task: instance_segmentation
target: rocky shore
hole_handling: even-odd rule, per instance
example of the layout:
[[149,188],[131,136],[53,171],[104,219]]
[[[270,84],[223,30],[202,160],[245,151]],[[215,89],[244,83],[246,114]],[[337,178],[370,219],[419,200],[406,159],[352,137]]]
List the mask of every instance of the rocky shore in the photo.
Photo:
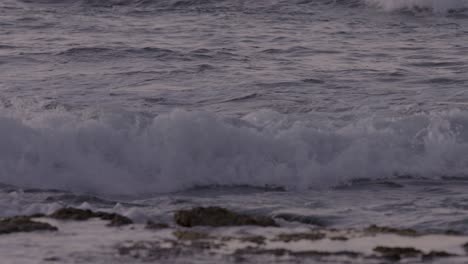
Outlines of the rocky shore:
[[[83,256],[76,258],[82,254],[95,256],[88,259],[89,263],[104,263],[111,260],[116,263],[143,263],[148,262],[159,263],[172,262],[176,263],[194,259],[207,263],[221,261],[225,262],[258,263],[273,259],[278,262],[294,262],[299,261],[340,263],[344,261],[351,263],[389,263],[398,261],[404,263],[420,263],[434,261],[452,263],[467,261],[468,236],[448,231],[444,233],[421,233],[415,230],[372,225],[362,229],[337,229],[322,227],[291,227],[284,219],[265,216],[244,214],[219,207],[197,207],[174,211],[173,222],[163,223],[149,220],[146,224],[134,223],[128,217],[114,213],[67,207],[57,210],[49,215],[17,216],[0,220],[0,253],[12,260],[26,242],[34,243],[36,256],[29,259],[35,260],[40,256],[40,261],[28,261],[23,263],[47,263],[51,262],[70,263],[80,263]],[[23,259],[28,259],[27,253]]]

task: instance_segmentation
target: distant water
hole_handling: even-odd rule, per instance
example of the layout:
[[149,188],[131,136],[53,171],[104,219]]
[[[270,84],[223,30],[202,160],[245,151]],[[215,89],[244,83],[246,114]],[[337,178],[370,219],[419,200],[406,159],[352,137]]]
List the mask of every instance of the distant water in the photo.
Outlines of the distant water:
[[[124,195],[138,205],[137,197],[160,197],[141,203],[150,206],[147,213],[164,215],[172,209],[170,193],[204,187],[242,186],[242,198],[235,198],[238,190],[218,192],[216,188],[203,194],[216,196],[224,203],[274,213],[287,209],[303,213],[318,207],[332,222],[347,225],[387,220],[392,224],[401,223],[401,214],[408,212],[406,224],[413,227],[433,228],[446,227],[464,230],[468,197],[464,193],[468,170],[468,1],[463,0],[66,0],[1,0],[0,5],[0,172],[0,181],[4,186],[0,201],[0,214],[7,215],[42,210],[51,206],[47,190],[71,191],[102,196]],[[248,187],[287,189],[287,197],[266,194],[258,205],[256,195],[248,196]],[[372,199],[374,203],[353,214],[345,209]],[[424,215],[431,208],[454,210],[437,216]],[[378,213],[386,210],[393,211],[406,207],[393,219]],[[210,203],[196,193],[193,204]],[[450,222],[439,220],[452,213],[460,216]],[[406,205],[405,194],[420,207]],[[432,197],[432,204],[425,204],[422,197]],[[163,199],[168,207],[154,208]],[[323,201],[310,204],[318,196]],[[386,206],[393,196],[396,202]],[[35,191],[23,193],[18,188]],[[364,222],[358,215],[368,216]]]

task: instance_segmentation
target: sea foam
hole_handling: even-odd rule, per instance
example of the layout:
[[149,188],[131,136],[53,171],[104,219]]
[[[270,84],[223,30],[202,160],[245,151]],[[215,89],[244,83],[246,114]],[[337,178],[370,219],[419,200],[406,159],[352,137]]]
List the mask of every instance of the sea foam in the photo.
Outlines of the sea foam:
[[468,7],[468,0],[363,0],[368,4],[382,8],[388,11],[403,10],[421,10],[423,9],[430,10],[436,13],[445,13],[450,11]]
[[468,171],[468,113],[462,112],[423,114],[397,119],[365,119],[343,126],[320,126],[306,115],[296,121],[275,112],[263,111],[252,113],[239,119],[230,119],[204,112],[175,111],[151,118],[134,115],[105,114],[94,118],[86,118],[67,113],[44,113],[29,119],[10,117],[0,117],[0,182],[23,187],[48,188],[107,194],[139,194],[177,191],[199,186],[222,185],[281,186],[292,189],[319,188],[333,186],[355,178],[375,178],[392,177],[397,174],[408,174],[427,177],[459,176]]

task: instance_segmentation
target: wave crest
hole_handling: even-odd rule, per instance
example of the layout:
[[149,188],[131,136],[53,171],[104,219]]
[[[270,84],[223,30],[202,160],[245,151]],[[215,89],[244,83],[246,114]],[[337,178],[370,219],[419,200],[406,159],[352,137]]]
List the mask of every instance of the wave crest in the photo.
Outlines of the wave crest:
[[12,117],[0,117],[0,182],[17,186],[115,194],[135,194],[177,191],[200,186],[216,185],[221,186],[239,185],[254,186],[280,186],[290,189],[312,188],[334,186],[355,178],[388,178],[398,174],[420,175],[425,177],[460,176],[468,171],[468,112],[418,115],[397,119],[367,119],[342,127],[320,125],[317,121],[305,117],[295,120],[271,111],[262,111],[250,114],[240,119],[227,119],[208,113],[175,111],[152,118],[142,116],[109,114],[89,119],[67,114],[42,114],[29,120]]
[[467,1],[465,0],[408,0],[364,0],[367,4],[381,8],[388,11],[404,10],[417,11],[422,11],[426,10],[437,13],[445,13],[466,8],[468,7]]

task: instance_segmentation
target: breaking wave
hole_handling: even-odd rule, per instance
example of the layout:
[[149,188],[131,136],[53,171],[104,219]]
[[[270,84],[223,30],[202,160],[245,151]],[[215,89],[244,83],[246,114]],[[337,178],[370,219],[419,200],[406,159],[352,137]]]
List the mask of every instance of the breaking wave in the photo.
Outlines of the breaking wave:
[[379,7],[384,9],[388,11],[405,10],[416,11],[422,11],[427,10],[438,13],[445,13],[462,9],[468,7],[468,1],[464,0],[408,0],[363,0],[370,5]]
[[22,187],[57,189],[104,194],[136,194],[170,192],[201,186],[219,185],[224,186],[243,185],[259,187],[280,186],[291,190],[330,187],[358,178],[391,178],[397,175],[408,175],[437,178],[443,176],[464,176],[468,171],[468,113],[461,111],[413,115],[408,117],[387,119],[365,119],[346,125],[325,125],[309,116],[294,118],[266,110],[253,113],[237,119],[227,118],[204,112],[187,112],[179,110],[153,117],[146,117],[141,115],[109,113],[91,117],[80,116],[68,113],[42,113],[26,119],[16,115],[3,115],[0,119],[0,182]]

